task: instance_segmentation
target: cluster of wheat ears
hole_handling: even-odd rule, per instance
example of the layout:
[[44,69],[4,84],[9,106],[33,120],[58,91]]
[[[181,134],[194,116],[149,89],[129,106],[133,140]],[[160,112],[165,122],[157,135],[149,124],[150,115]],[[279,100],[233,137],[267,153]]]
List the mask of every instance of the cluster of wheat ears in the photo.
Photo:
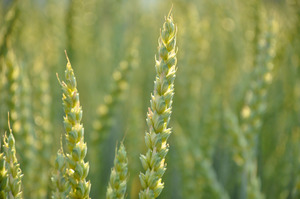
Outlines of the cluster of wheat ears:
[[[176,55],[177,51],[176,42],[176,38],[177,28],[173,21],[171,10],[166,18],[160,33],[158,51],[156,59],[155,68],[157,73],[154,84],[154,90],[151,96],[151,104],[148,111],[147,118],[148,130],[145,136],[145,143],[147,147],[147,151],[145,155],[139,156],[145,171],[140,173],[141,190],[139,196],[142,199],[158,198],[163,189],[164,185],[162,179],[164,173],[166,169],[165,158],[168,152],[168,145],[167,140],[171,133],[169,124],[172,108],[172,100],[174,93],[174,84],[177,60]],[[80,102],[76,78],[69,59],[66,52],[67,64],[65,72],[65,81],[61,81],[57,75],[58,80],[63,92],[64,125],[65,135],[65,139],[61,139],[61,148],[58,150],[51,178],[52,184],[51,198],[55,199],[62,198],[80,198],[84,199],[89,198],[91,182],[86,180],[89,173],[89,162],[85,161],[88,148],[84,140],[84,128],[82,122],[83,111]],[[16,153],[15,140],[9,123],[9,135],[5,134],[3,141],[3,153],[0,154],[1,168],[0,176],[1,198],[23,198],[22,189],[22,181],[23,175],[16,157]],[[114,167],[112,168],[106,194],[106,198],[124,198],[126,194],[127,181],[128,175],[128,162],[126,148],[122,142],[116,148],[114,163]],[[6,82],[8,86],[13,87],[15,79],[19,74],[12,68],[8,68],[8,72],[14,73],[7,78],[13,82]],[[7,66],[13,67],[12,64],[7,62]],[[11,92],[15,88],[10,88]]]
[[[63,1],[15,0],[0,2],[0,199],[24,198],[37,199],[49,198],[58,199],[118,198],[147,199],[159,198],[186,199],[292,199],[300,197],[300,152],[299,148],[300,132],[299,118],[300,106],[300,36],[300,0],[263,1],[255,0],[244,1],[232,0],[173,0],[175,10],[171,10],[163,19],[163,15],[172,2],[135,0],[117,1],[98,0],[82,1],[75,0]],[[155,56],[156,41],[158,35],[158,48]],[[158,27],[163,21],[163,25],[158,32]],[[282,5],[279,10],[275,5]],[[177,56],[179,69],[177,72]],[[152,83],[154,75],[154,90]]]

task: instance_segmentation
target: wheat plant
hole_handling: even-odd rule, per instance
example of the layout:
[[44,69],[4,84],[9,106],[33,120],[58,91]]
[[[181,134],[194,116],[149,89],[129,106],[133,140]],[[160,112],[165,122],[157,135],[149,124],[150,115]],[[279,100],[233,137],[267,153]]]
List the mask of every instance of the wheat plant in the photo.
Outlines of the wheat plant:
[[[3,0],[0,4],[0,129],[2,141],[0,155],[0,198],[13,198],[10,188],[11,172],[3,141],[9,146],[11,138],[8,130],[6,113],[10,112],[13,135],[15,139],[16,157],[23,174],[21,186],[16,179],[16,190],[22,192],[22,197],[31,199],[62,198],[86,198],[101,199],[105,198],[216,199],[223,198],[242,199],[299,199],[300,137],[300,53],[300,14],[299,0],[264,1],[254,0],[245,1],[209,0],[176,0],[172,2],[177,9],[163,19],[162,14],[170,7],[171,1],[148,1],[144,0],[110,1],[101,0],[81,1],[69,0],[65,1]],[[54,71],[62,72],[65,59],[61,49],[68,49],[70,59],[79,66],[75,68],[76,78],[68,60],[64,83],[61,81],[64,111],[61,107],[61,92]],[[125,133],[126,158],[118,159],[122,146],[115,141],[121,140]],[[118,169],[123,169],[128,177],[119,179]],[[154,64],[152,55],[158,50]],[[159,34],[158,28],[160,23],[164,24]],[[176,16],[176,27],[171,15]],[[174,95],[175,73],[177,77]],[[83,126],[88,133],[84,136]],[[278,25],[278,32],[272,28]],[[61,147],[59,140],[63,133]],[[177,43],[180,51],[177,55]],[[176,65],[178,59],[179,70]],[[269,23],[270,18],[275,20]]]

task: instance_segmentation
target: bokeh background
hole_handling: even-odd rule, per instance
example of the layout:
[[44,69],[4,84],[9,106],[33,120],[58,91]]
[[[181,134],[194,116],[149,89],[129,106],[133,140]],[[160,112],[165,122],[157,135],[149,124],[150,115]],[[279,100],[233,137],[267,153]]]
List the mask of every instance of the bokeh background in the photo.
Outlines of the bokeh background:
[[[23,183],[25,198],[50,198],[51,183],[50,178],[61,137],[64,133],[63,124],[62,92],[56,76],[63,77],[66,63],[64,49],[68,54],[76,75],[83,113],[83,121],[88,149],[87,159],[90,163],[91,198],[104,198],[117,142],[124,140],[128,155],[130,173],[127,190],[127,198],[137,199],[140,188],[139,173],[143,170],[139,159],[140,153],[145,153],[144,134],[147,129],[146,116],[155,76],[155,55],[157,50],[159,31],[172,5],[174,21],[177,25],[178,67],[175,83],[175,92],[171,122],[173,133],[169,140],[170,149],[166,159],[167,170],[163,178],[165,186],[160,198],[201,198],[205,199],[224,198],[261,198],[250,194],[258,192],[268,199],[286,199],[299,198],[300,182],[300,69],[300,0],[250,0],[246,1],[232,0],[86,0],[2,0],[0,4],[0,59],[1,135],[7,128],[7,111],[11,112],[11,120],[16,139],[18,157],[24,174]],[[250,90],[259,106],[247,103]],[[244,125],[255,126],[246,131]],[[258,90],[255,86],[258,81],[262,84]],[[267,51],[261,50],[268,41]],[[254,165],[254,170],[247,169]]]

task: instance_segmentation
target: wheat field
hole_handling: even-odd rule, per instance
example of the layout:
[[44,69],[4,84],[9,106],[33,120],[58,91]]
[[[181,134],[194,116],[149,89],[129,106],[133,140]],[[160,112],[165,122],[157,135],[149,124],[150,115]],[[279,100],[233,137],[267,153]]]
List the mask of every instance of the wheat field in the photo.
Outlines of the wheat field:
[[0,199],[44,199],[48,198],[93,199],[155,199],[300,199],[300,0],[251,0],[247,1],[231,0],[66,0],[2,0],[0,6]]

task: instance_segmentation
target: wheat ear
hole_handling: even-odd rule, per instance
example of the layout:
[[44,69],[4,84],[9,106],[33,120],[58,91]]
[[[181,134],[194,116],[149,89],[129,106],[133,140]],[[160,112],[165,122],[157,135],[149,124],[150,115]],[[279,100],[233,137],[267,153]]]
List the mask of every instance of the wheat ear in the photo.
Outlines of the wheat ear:
[[116,148],[114,163],[114,166],[111,171],[110,179],[109,184],[107,189],[106,198],[109,199],[124,199],[125,197],[126,190],[127,186],[128,174],[128,164],[127,153],[123,143],[121,143],[119,149]]
[[23,175],[20,166],[16,157],[16,154],[15,141],[9,121],[8,122],[9,129],[9,133],[8,137],[6,133],[5,132],[3,148],[4,148],[5,161],[7,165],[8,183],[8,188],[6,189],[8,197],[8,195],[15,199],[19,199],[23,198],[22,187],[22,179]]
[[63,105],[65,114],[64,121],[64,125],[66,133],[66,143],[67,151],[66,155],[67,165],[67,173],[68,179],[71,185],[71,190],[68,195],[69,198],[80,198],[84,199],[89,198],[89,194],[91,186],[90,182],[85,181],[89,171],[89,163],[84,161],[87,151],[87,146],[84,140],[84,130],[83,126],[81,122],[82,116],[82,107],[80,106],[79,95],[78,91],[76,87],[77,85],[75,76],[68,57],[67,58],[68,61],[65,72],[65,76],[66,82],[58,80],[62,87],[63,95]]
[[150,104],[151,105],[148,111],[147,118],[148,131],[145,136],[145,143],[148,150],[146,154],[140,156],[140,159],[145,172],[140,174],[140,180],[142,188],[139,194],[139,198],[142,199],[157,198],[162,191],[164,186],[162,182],[162,177],[166,169],[165,158],[168,152],[168,147],[167,140],[171,133],[171,129],[168,126],[170,120],[172,100],[174,93],[174,84],[176,69],[176,65],[177,61],[176,56],[176,35],[177,29],[175,25],[170,11],[169,15],[167,16],[163,25],[158,42],[159,43],[158,50],[158,58],[156,58],[156,64],[155,66],[157,75],[154,84],[154,92],[151,96]]

